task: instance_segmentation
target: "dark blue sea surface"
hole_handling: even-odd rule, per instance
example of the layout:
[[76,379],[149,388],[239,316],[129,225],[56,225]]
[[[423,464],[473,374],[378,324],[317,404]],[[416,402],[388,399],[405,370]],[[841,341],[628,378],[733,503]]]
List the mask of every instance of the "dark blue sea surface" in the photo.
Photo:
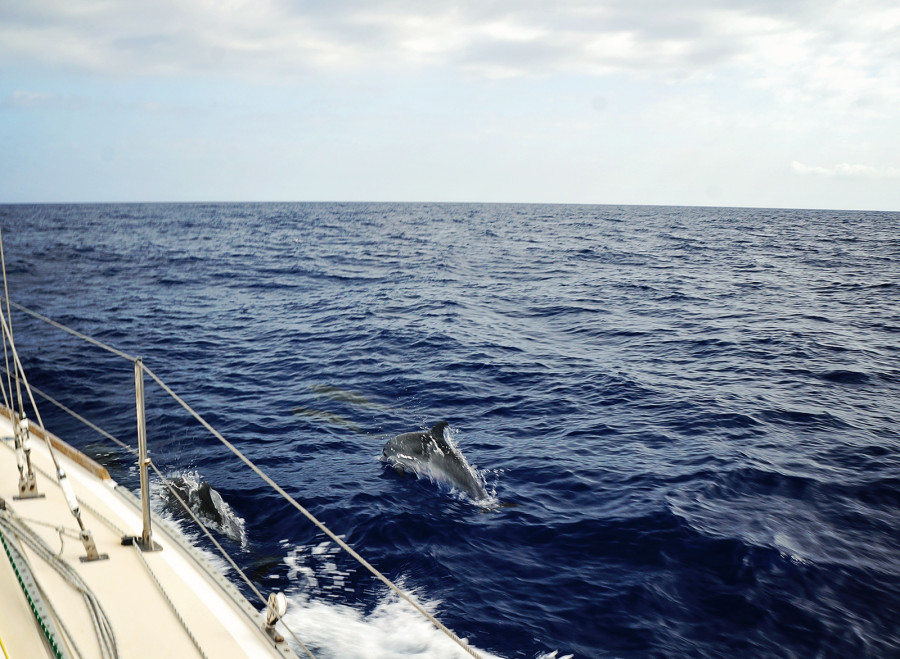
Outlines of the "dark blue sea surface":
[[[148,366],[299,501],[476,648],[501,657],[797,657],[900,656],[900,213],[666,207],[325,203],[305,204],[68,205],[0,206],[11,299],[143,359]],[[286,590],[293,606],[288,618],[300,638],[322,657],[461,656],[280,498],[148,380],[148,434],[153,458],[162,471],[209,481],[240,519],[245,537],[224,540],[263,591]],[[135,443],[133,366],[13,309],[15,338],[31,382],[110,432]],[[474,502],[440,482],[398,474],[377,459],[388,436],[429,427],[441,418],[451,422],[453,440],[494,494],[490,505]],[[45,402],[40,406],[48,427],[107,464],[115,479],[137,489],[132,457]]]

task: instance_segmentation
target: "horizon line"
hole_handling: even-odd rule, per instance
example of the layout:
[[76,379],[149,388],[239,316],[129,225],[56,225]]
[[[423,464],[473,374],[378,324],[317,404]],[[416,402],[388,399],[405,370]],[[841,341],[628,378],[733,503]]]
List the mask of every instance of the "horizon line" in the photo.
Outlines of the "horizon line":
[[14,202],[0,201],[0,206],[93,206],[110,205],[238,205],[261,204],[265,205],[286,204],[368,204],[399,205],[492,205],[523,206],[595,206],[618,207],[696,208],[750,210],[783,210],[896,213],[900,211],[874,208],[850,208],[730,205],[662,203],[573,202],[495,201],[454,201],[390,200],[231,200],[150,201],[24,201]]

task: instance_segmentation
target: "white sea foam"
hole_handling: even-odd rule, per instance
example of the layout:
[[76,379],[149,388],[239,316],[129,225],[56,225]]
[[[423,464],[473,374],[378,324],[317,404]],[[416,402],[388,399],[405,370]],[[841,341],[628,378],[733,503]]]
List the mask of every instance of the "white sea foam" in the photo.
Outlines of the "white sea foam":
[[[291,546],[286,540],[281,543],[287,551],[284,561],[288,567],[287,578],[295,587],[287,592],[289,609],[284,621],[301,641],[312,649],[317,658],[376,659],[395,657],[417,657],[423,659],[457,659],[470,656],[408,603],[392,593],[387,593],[369,614],[345,604],[345,585],[354,572],[339,569],[336,557],[341,550],[328,540],[312,546]],[[413,599],[428,612],[435,614],[440,603],[436,600],[426,600],[412,595]],[[479,649],[479,655],[488,659],[503,659]]]
[[[405,602],[393,594],[387,595],[369,615],[347,605],[307,598],[300,594],[289,597],[289,608],[285,621],[294,633],[321,659],[391,659],[401,657],[414,657],[420,659],[470,659],[470,655]],[[413,597],[424,608],[434,614],[439,601],[426,601]],[[574,655],[558,656],[557,650],[540,656],[535,659],[573,659]],[[504,659],[500,656],[473,646],[479,656],[485,659]]]
[[[294,633],[319,657],[325,659],[389,659],[399,657],[415,657],[423,659],[463,659],[471,656],[409,605],[395,595],[386,595],[371,613],[366,614],[352,607],[334,602],[308,598],[300,593],[289,597],[289,610],[284,620]],[[432,613],[440,602],[417,600],[420,605]],[[503,659],[497,655],[476,648],[478,655],[487,659]]]

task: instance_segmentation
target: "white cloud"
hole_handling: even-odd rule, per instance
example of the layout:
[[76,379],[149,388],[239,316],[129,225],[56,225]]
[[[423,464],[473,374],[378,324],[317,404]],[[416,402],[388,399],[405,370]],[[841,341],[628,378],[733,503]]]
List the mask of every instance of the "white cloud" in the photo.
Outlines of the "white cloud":
[[675,4],[662,0],[607,0],[597,3],[563,0],[551,4],[526,0],[463,0],[450,6],[394,0],[347,0],[331,3],[291,3],[286,0],[103,0],[34,0],[0,6],[0,61],[18,69],[34,64],[68,72],[84,71],[117,77],[199,75],[282,81],[335,72],[396,74],[405,71],[454,70],[482,78],[623,75],[666,82],[708,80],[762,90],[782,105],[890,117],[900,103],[900,9],[887,0],[834,0],[818,2],[755,0],[724,9],[718,0],[688,0]]
[[705,73],[737,74],[786,94],[861,96],[876,93],[896,102],[900,97],[900,11],[892,3],[873,0],[834,0],[816,3],[756,1],[725,10],[716,0],[688,0],[674,5],[660,0],[607,0],[601,3],[560,0],[552,4],[512,0],[487,4],[479,0],[464,0],[451,6],[386,0],[299,4],[278,0],[214,2],[207,0],[66,0],[33,0],[0,10],[0,59],[37,61],[49,66],[121,75],[156,75],[205,73],[286,76],[338,70],[402,69],[429,66],[456,68],[479,75],[517,75],[638,73],[677,80]]
[[[586,199],[630,191],[632,200],[689,202],[699,190],[719,188],[731,203],[755,203],[759,192],[783,184],[785,202],[769,198],[761,204],[823,205],[812,195],[877,187],[884,207],[897,207],[895,155],[900,149],[900,9],[895,0],[680,0],[491,0],[422,3],[409,0],[336,0],[318,3],[283,0],[0,0],[0,106],[23,117],[33,143],[92,127],[101,137],[143,131],[157,135],[201,133],[213,143],[243,143],[244,152],[265,162],[272,144],[284,144],[285,197],[313,152],[330,158],[336,144],[353,144],[353,156],[330,160],[330,179],[358,186],[364,175],[346,165],[367,148],[373,162],[409,164],[436,152],[449,164],[441,197],[495,198],[490,167],[471,175],[471,160],[488,161],[518,182],[523,200],[545,186],[544,199]],[[791,174],[783,165],[795,157],[842,165],[820,166],[794,161]],[[389,193],[397,198],[428,198],[405,187]],[[55,112],[90,109],[60,121]],[[854,207],[873,203],[871,195],[859,201],[840,201]],[[421,190],[438,190],[429,174]],[[860,179],[881,180],[877,186],[859,186]],[[410,178],[428,168],[407,166]],[[22,152],[35,152],[22,136]]]
[[856,178],[873,179],[900,179],[900,168],[894,167],[878,167],[862,164],[843,163],[828,167],[807,165],[798,161],[793,161],[790,166],[793,172],[800,175],[810,175],[822,177]]

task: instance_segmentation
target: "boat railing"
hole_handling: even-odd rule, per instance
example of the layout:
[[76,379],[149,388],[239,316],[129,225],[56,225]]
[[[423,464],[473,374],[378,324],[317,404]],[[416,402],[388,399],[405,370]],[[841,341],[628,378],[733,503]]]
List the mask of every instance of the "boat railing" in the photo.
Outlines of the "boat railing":
[[[219,432],[152,370],[147,365],[141,357],[134,356],[69,327],[9,299],[8,293],[5,302],[7,314],[0,313],[3,322],[3,331],[11,346],[11,323],[8,325],[3,315],[8,315],[10,306],[28,315],[132,363],[134,368],[137,441],[139,447],[135,449],[32,385],[30,387],[13,346],[14,366],[7,364],[6,374],[14,367],[22,379],[40,428],[46,433],[31,392],[51,403],[120,447],[137,455],[140,481],[140,502],[142,507],[142,533],[128,540],[137,543],[143,551],[152,551],[159,548],[152,538],[149,474],[150,469],[269,612],[266,630],[274,636],[274,623],[280,616],[274,612],[278,605],[271,601],[274,596],[267,600],[192,510],[173,485],[151,460],[147,446],[144,376],[146,375],[270,487],[339,547],[351,556],[386,586],[387,588],[411,606],[439,630],[455,642],[465,653],[477,658],[479,654],[410,595],[375,568],[338,535],[332,531],[256,465],[232,443]],[[281,620],[281,623],[299,646],[312,658],[313,654]],[[10,383],[9,398],[12,398],[12,387]],[[9,399],[8,406],[12,411],[13,405]]]

